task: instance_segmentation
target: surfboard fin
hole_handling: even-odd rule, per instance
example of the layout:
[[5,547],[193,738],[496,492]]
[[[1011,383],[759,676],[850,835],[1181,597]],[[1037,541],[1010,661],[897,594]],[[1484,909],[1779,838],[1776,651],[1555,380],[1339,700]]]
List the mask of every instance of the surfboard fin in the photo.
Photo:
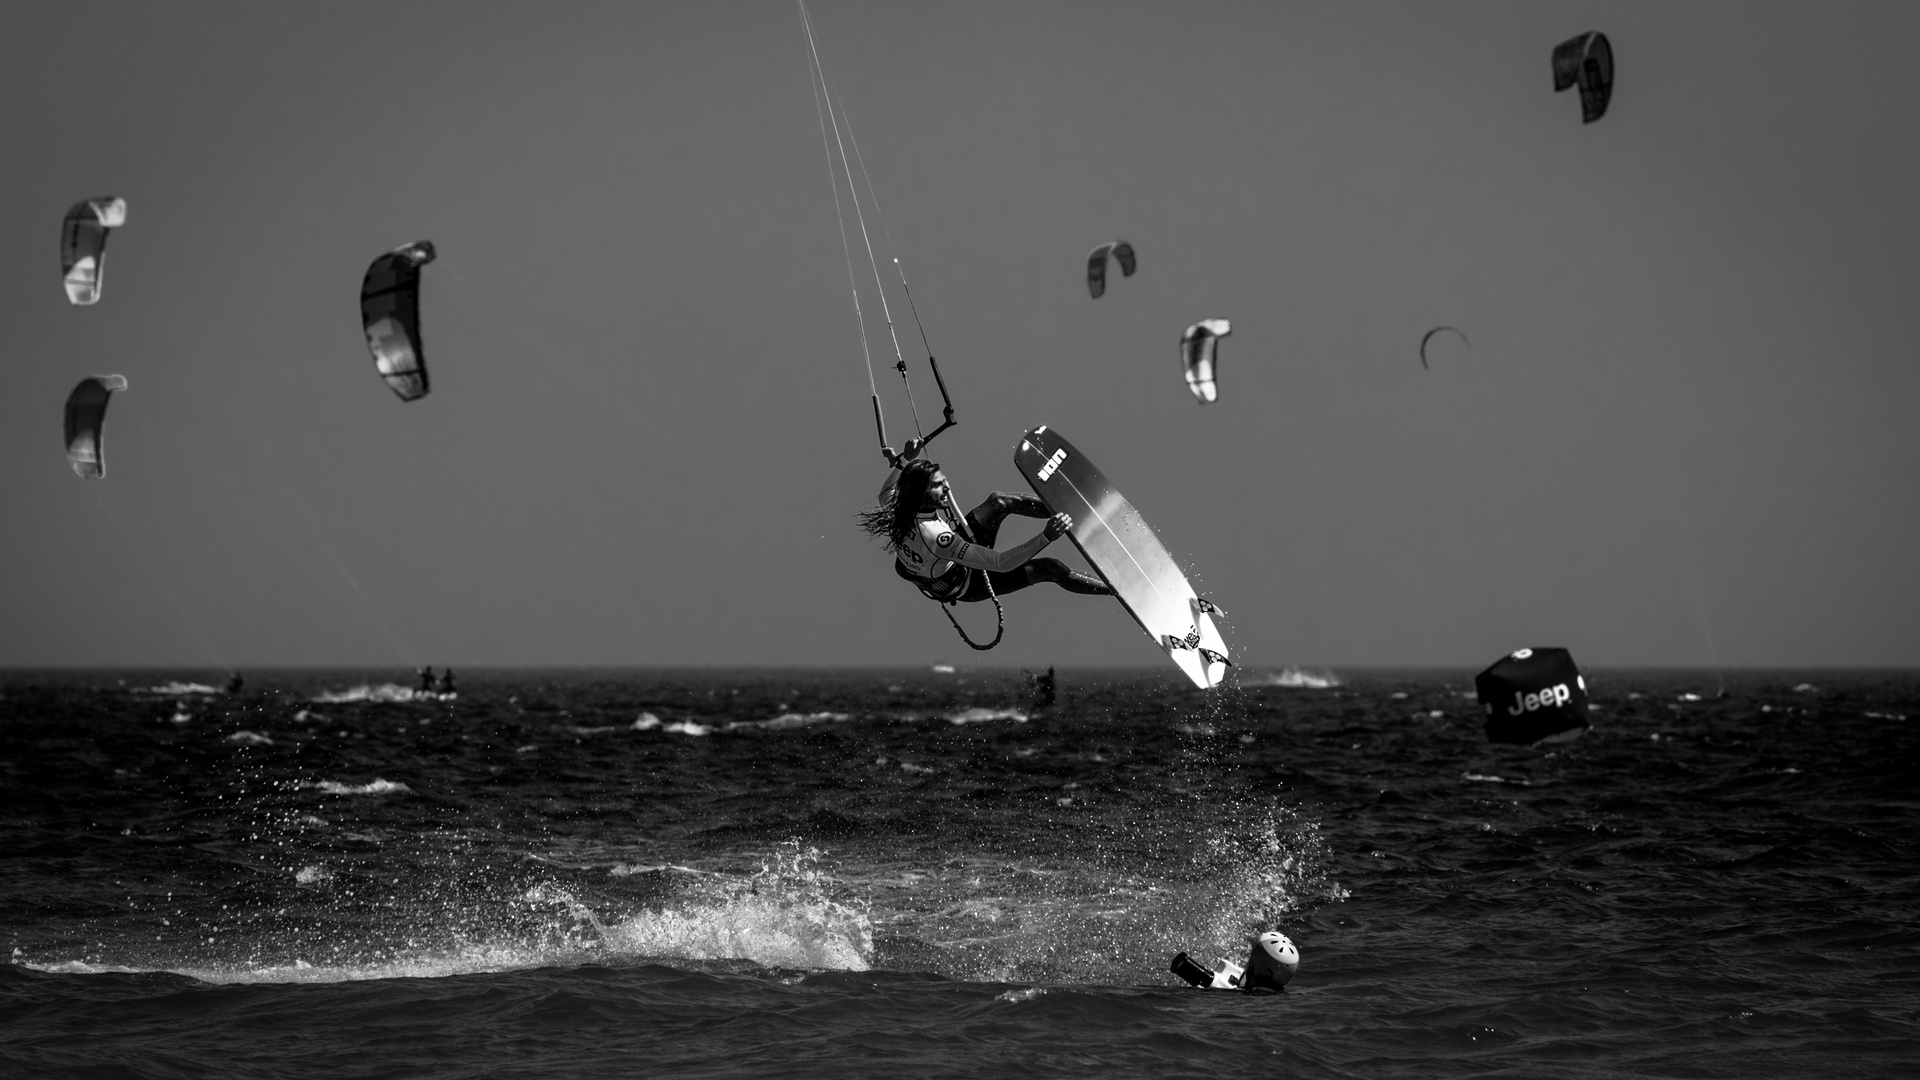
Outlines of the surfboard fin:
[[1204,613],[1226,617],[1226,613],[1211,601],[1200,597],[1195,597],[1193,601],[1193,607],[1196,613]]
[[1169,650],[1195,649],[1201,641],[1197,626],[1190,629],[1189,633],[1184,638],[1170,633],[1163,638],[1163,643]]
[[1208,664],[1219,663],[1228,667],[1233,666],[1228,657],[1205,647],[1200,647],[1199,652],[1203,660]]

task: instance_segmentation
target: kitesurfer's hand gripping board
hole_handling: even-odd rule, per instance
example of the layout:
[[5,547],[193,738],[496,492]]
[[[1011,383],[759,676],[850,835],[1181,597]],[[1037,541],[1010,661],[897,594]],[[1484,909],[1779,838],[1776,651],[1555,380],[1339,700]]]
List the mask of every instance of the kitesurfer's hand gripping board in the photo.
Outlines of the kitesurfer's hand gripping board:
[[1115,591],[1117,597],[1142,628],[1200,689],[1218,686],[1227,668],[1227,647],[1178,565],[1132,505],[1078,449],[1044,424],[1027,432],[1015,450],[1015,465],[1050,511],[1069,514],[1075,523],[1069,537],[1088,562]]

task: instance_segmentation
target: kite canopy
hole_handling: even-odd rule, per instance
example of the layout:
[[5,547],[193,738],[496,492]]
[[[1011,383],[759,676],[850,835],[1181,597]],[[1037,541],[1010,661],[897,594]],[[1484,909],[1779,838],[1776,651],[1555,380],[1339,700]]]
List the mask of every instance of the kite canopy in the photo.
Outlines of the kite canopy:
[[360,301],[363,324],[371,354],[384,381],[405,402],[425,397],[430,390],[420,332],[419,303],[420,269],[435,259],[436,252],[432,242],[424,240],[404,245],[376,258],[365,273]]
[[1430,329],[1420,341],[1419,352],[1423,369],[1429,368],[1427,353],[1428,344],[1435,335],[1444,332],[1449,332],[1459,337],[1469,350],[1471,350],[1471,343],[1463,332],[1452,326],[1441,326]]
[[1119,262],[1123,277],[1131,277],[1136,270],[1136,259],[1134,251],[1130,244],[1123,240],[1116,240],[1098,246],[1089,253],[1087,265],[1087,282],[1091,297],[1097,299],[1103,295],[1106,287],[1106,269],[1109,253]]
[[1202,404],[1214,402],[1217,397],[1216,374],[1216,356],[1218,339],[1232,333],[1229,320],[1222,318],[1203,319],[1187,328],[1179,342],[1183,368],[1188,385],[1196,399]]
[[1583,677],[1565,648],[1522,648],[1495,662],[1475,678],[1476,693],[1486,715],[1485,732],[1489,742],[1527,745],[1547,740],[1562,741],[1576,738],[1590,729],[1587,691]]
[[76,306],[89,306],[98,302],[101,294],[105,245],[108,231],[125,224],[127,207],[124,199],[109,196],[85,200],[77,203],[66,213],[61,229],[61,267],[69,302]]
[[1584,123],[1593,123],[1603,116],[1609,104],[1614,77],[1614,62],[1609,41],[1603,33],[1590,31],[1563,42],[1554,49],[1552,56],[1555,92],[1561,92],[1577,84],[1580,91]]
[[70,463],[76,474],[83,478],[101,478],[104,474],[103,423],[111,393],[127,389],[127,380],[121,375],[100,375],[83,379],[71,392],[65,406],[64,437]]

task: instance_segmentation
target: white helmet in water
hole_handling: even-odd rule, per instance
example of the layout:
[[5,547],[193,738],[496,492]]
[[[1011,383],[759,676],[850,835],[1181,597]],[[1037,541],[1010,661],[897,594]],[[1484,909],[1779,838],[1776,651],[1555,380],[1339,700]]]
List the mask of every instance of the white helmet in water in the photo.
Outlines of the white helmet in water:
[[1296,975],[1299,965],[1299,953],[1293,942],[1279,931],[1266,931],[1253,941],[1240,985],[1242,989],[1260,989],[1281,990]]

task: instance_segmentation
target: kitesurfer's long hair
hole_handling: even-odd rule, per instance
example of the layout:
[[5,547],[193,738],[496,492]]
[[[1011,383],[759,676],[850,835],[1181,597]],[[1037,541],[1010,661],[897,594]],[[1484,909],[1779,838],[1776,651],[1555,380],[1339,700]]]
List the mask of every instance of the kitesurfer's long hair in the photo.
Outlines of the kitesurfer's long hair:
[[922,458],[903,467],[889,502],[877,507],[860,513],[857,519],[862,529],[872,536],[886,538],[888,550],[899,550],[912,535],[917,517],[920,513],[933,477],[939,470],[939,465]]

